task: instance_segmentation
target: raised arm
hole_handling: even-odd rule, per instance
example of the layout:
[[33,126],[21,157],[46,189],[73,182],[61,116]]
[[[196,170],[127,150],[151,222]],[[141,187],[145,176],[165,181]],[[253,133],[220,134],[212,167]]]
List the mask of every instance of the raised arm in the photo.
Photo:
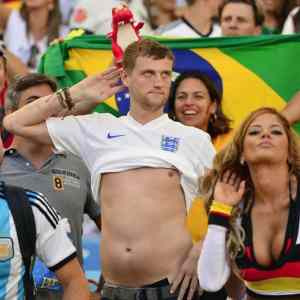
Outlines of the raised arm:
[[214,193],[214,200],[210,209],[208,231],[203,243],[203,246],[198,264],[198,273],[200,285],[204,289],[212,292],[217,291],[223,287],[229,278],[231,271],[231,264],[227,247],[226,246],[226,238],[229,228],[229,221],[232,207],[236,206],[242,199],[245,189],[245,182],[240,180],[240,179],[236,174],[229,171],[226,171],[218,180],[215,186]]
[[114,67],[110,67],[107,71],[97,75],[90,76],[86,78],[70,88],[69,91],[72,103],[74,106],[71,111],[64,108],[57,94],[57,93],[39,99],[10,114],[4,118],[3,124],[6,129],[14,134],[27,138],[33,139],[44,144],[52,144],[45,122],[49,117],[66,115],[69,114],[85,114],[89,112],[97,105],[119,91],[123,86],[120,82],[120,70]]
[[292,124],[293,124],[299,121],[300,121],[300,91],[298,91],[291,99],[284,108],[281,113],[284,115],[291,125]]

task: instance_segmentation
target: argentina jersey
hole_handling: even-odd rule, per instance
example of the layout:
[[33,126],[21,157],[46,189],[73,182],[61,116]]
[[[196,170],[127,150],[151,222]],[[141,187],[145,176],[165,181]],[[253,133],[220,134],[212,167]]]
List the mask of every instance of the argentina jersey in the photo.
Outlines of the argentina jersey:
[[[22,260],[22,255],[20,251],[20,246],[18,241],[16,229],[12,215],[5,199],[4,186],[0,184],[0,300],[23,300],[24,296],[23,275],[24,277],[25,269]],[[36,224],[45,223],[48,228],[45,234],[49,234],[50,232],[55,230],[60,218],[56,211],[52,208],[49,205],[45,198],[40,194],[29,190],[25,190],[27,196],[33,211],[34,218]],[[38,242],[36,248],[38,254],[39,249]]]

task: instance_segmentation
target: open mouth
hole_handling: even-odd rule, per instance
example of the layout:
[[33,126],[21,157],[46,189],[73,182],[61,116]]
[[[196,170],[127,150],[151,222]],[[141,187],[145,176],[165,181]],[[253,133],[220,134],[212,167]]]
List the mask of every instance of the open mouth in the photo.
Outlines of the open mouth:
[[185,110],[187,111],[183,111],[183,115],[186,116],[193,116],[197,114],[197,112],[193,110]]

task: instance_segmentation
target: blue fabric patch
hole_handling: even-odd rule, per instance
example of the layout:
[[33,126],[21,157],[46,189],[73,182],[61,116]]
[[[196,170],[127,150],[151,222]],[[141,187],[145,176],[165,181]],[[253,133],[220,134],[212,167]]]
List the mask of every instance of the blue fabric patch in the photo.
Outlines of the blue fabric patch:
[[58,291],[62,291],[63,289],[61,285],[56,277],[55,273],[49,270],[43,262],[37,258],[33,269],[33,275],[34,283],[36,288],[46,289]]
[[160,145],[162,150],[166,151],[175,152],[178,150],[179,140],[181,140],[177,137],[167,136],[163,135],[161,139],[161,145]]

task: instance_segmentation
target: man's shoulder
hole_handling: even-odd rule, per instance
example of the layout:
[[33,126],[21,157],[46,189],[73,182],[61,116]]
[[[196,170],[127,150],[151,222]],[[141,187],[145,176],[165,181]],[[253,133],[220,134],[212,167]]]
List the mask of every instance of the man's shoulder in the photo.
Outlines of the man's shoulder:
[[34,217],[37,221],[37,218],[43,218],[55,229],[60,219],[60,215],[58,213],[49,203],[46,197],[42,193],[29,189],[23,189],[32,208],[35,213],[34,212]]
[[92,112],[94,113],[84,115],[76,116],[76,119],[83,120],[112,120],[117,119],[117,117],[110,113],[106,113]]
[[36,208],[41,212],[44,214],[45,209],[48,210],[49,206],[47,199],[43,194],[37,191],[30,189],[25,188],[18,186],[7,184],[3,181],[1,181],[0,184],[0,197],[8,199],[10,194],[8,194],[7,190],[8,186],[9,188],[10,193],[13,192],[23,193],[26,200],[30,205],[31,206]]
[[22,190],[23,190],[27,197],[31,205],[35,205],[37,203],[42,203],[40,204],[47,203],[47,198],[41,193],[32,189],[23,188],[21,187],[17,187]]
[[185,23],[180,19],[178,19],[168,24],[158,28],[157,31],[158,34],[166,36],[169,35],[177,35],[181,36],[180,29],[183,26],[185,26]]
[[209,134],[206,132],[200,129],[196,128],[192,126],[187,126],[181,123],[170,119],[169,126],[185,136],[193,136],[201,138],[210,138]]
[[110,124],[114,122],[119,119],[117,117],[109,113],[104,113],[92,112],[94,113],[84,115],[80,115],[76,116],[72,115],[68,116],[63,119],[59,118],[51,118],[46,121],[50,123],[54,123],[53,125],[61,127],[62,126],[61,124],[65,125],[70,127],[79,125],[82,128],[87,128],[97,126],[103,124]]

